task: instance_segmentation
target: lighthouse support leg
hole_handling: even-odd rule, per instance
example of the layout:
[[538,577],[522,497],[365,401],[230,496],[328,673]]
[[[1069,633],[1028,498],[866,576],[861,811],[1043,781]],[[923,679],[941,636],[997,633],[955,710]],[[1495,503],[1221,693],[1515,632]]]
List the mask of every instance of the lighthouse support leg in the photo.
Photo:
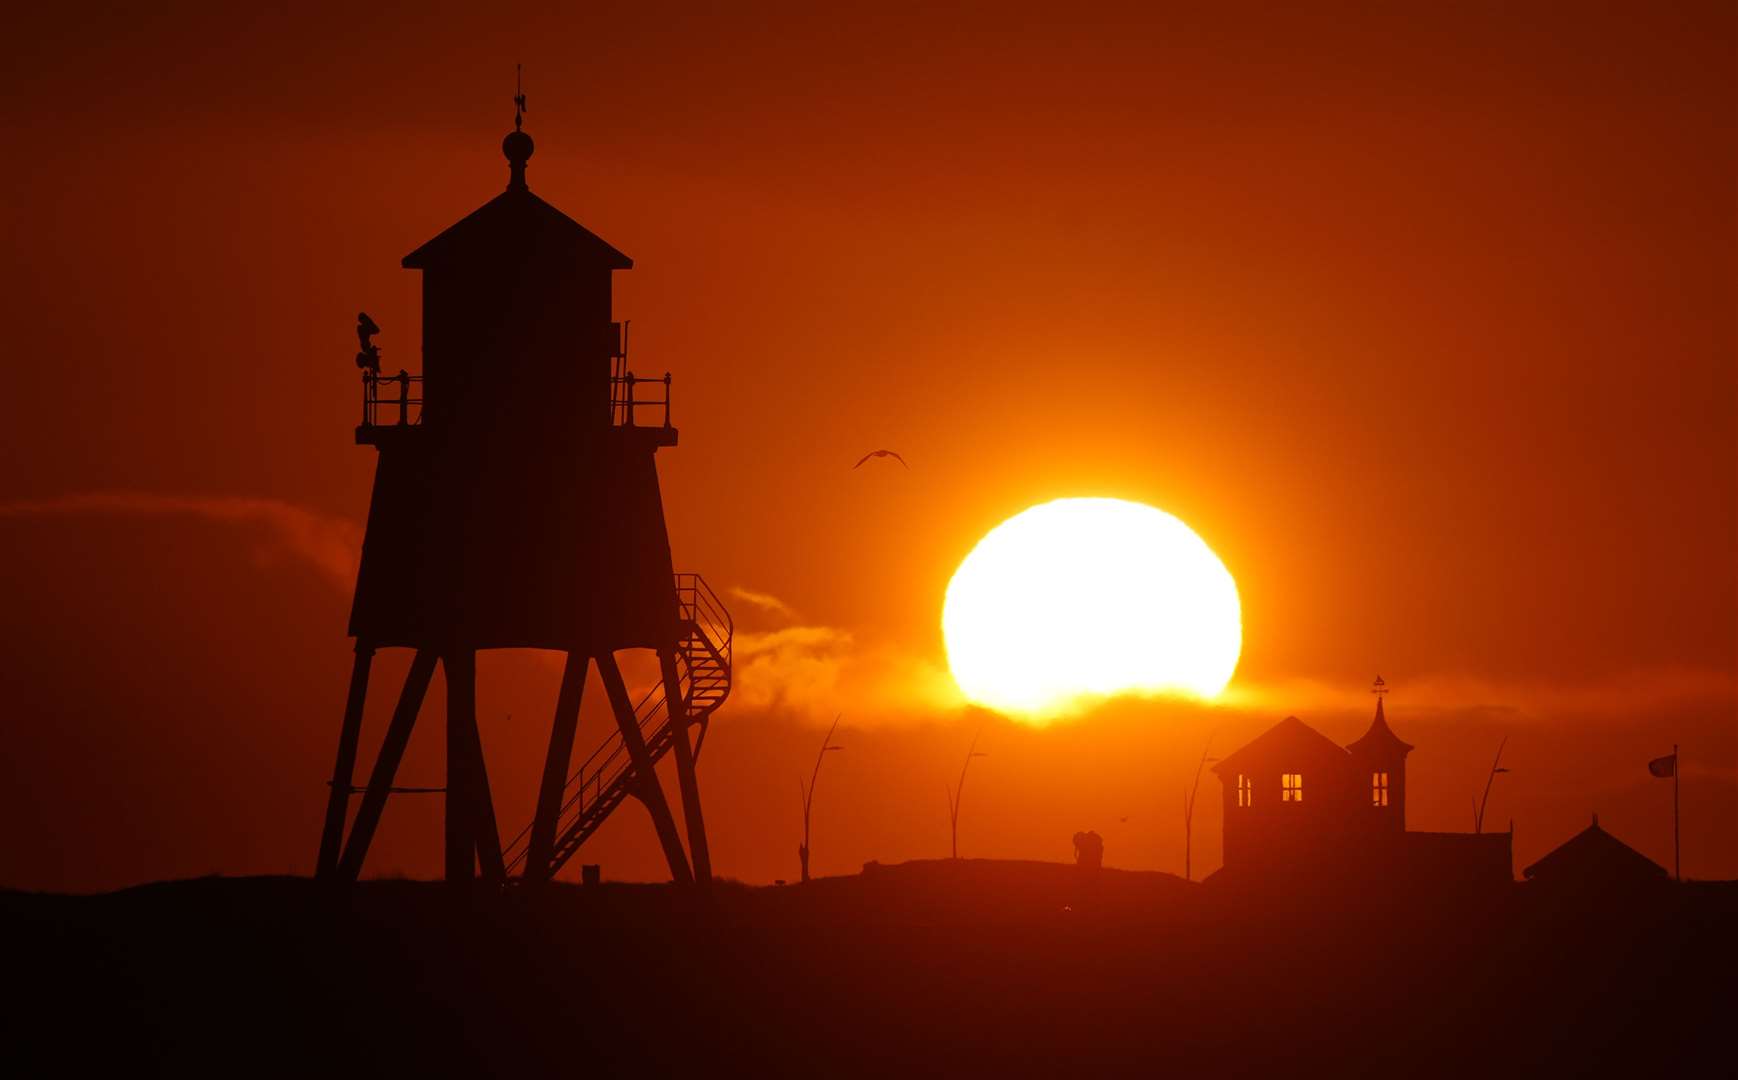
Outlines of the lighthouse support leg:
[[669,650],[659,650],[659,656],[667,706],[675,726],[673,752],[676,758],[679,786],[685,817],[684,821],[695,878],[703,890],[708,888],[712,878],[708,844],[699,793],[694,757],[690,740],[690,728],[674,653]]
[[447,695],[445,824],[444,867],[448,883],[465,883],[473,880],[476,850],[474,770],[470,758],[472,741],[467,735],[475,726],[475,653],[469,650],[451,650],[443,656]]
[[598,654],[596,659],[602,680],[635,771],[639,797],[651,816],[668,861],[673,879],[680,885],[690,885],[693,879],[670,809],[658,780],[622,677],[612,653],[606,651]]
[[499,833],[479,730],[475,717],[474,703],[457,732],[461,746],[466,796],[465,810],[469,815],[468,827],[484,880],[497,884],[505,883],[505,872]]
[[375,761],[368,784],[338,867],[338,880],[353,883],[359,876],[361,868],[430,682],[438,656],[431,650],[419,649],[415,655],[380,751]]
[[316,867],[316,878],[330,880],[336,872],[343,841],[366,694],[374,650],[372,643],[357,641],[352,672],[330,788],[326,815]]
[[559,692],[549,746],[544,767],[535,816],[533,820],[523,878],[528,885],[549,880],[555,840],[565,792],[589,657],[580,652],[568,652]]

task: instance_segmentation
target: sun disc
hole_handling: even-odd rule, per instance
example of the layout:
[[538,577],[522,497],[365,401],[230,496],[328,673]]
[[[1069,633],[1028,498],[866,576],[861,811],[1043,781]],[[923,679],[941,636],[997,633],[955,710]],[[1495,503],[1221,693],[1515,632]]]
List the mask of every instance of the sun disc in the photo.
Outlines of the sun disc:
[[1211,699],[1229,683],[1241,651],[1241,613],[1235,582],[1220,558],[1182,521],[1151,506],[1119,499],[1068,498],[1034,506],[993,528],[963,561],[948,586],[941,619],[950,668],[962,692],[971,701],[1039,723],[1087,699],[1125,693],[1178,694]]

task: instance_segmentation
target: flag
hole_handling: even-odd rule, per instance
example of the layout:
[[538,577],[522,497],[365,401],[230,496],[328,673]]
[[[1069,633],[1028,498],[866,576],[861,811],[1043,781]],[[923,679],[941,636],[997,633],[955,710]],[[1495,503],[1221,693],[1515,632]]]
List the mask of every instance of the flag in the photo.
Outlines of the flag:
[[1662,778],[1671,777],[1675,775],[1678,756],[1674,753],[1649,761],[1648,766],[1650,774],[1655,777]]

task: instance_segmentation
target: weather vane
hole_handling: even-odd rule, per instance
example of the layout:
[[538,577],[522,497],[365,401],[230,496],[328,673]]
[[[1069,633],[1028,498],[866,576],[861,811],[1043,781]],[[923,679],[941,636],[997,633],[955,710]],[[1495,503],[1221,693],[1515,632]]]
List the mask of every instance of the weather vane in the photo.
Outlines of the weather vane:
[[515,111],[515,130],[521,130],[523,114],[528,110],[522,84],[522,64],[516,64],[516,92],[514,97]]
[[1384,679],[1379,675],[1374,680],[1371,692],[1379,696],[1384,695],[1388,692],[1387,686]]

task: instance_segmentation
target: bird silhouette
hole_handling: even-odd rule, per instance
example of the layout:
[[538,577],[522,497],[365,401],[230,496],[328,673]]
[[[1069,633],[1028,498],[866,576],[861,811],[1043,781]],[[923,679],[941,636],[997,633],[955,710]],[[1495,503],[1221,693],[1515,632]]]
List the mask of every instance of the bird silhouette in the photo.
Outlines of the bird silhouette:
[[896,460],[903,466],[909,470],[909,466],[900,454],[894,451],[885,449],[877,449],[866,454],[853,466],[854,470],[873,458],[890,457]]

